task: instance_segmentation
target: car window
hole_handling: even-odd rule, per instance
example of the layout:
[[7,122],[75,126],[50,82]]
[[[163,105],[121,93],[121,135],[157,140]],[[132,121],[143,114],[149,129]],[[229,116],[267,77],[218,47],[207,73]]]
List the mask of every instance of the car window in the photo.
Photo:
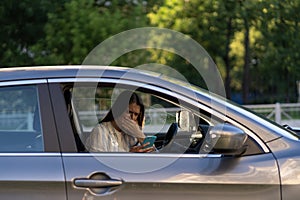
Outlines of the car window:
[[[203,143],[206,134],[210,126],[220,123],[222,122],[215,119],[211,120],[211,115],[196,110],[196,113],[187,107],[183,106],[179,100],[173,97],[146,90],[138,89],[134,91],[139,95],[143,102],[145,107],[145,111],[143,127],[143,131],[146,136],[154,135],[157,137],[155,144],[158,153],[199,153],[201,148],[204,148]],[[92,131],[106,115],[116,99],[124,90],[128,90],[125,86],[120,88],[104,86],[100,86],[96,87],[82,84],[75,87],[66,87],[65,91],[65,96],[68,108],[69,108],[69,114],[73,127],[74,132],[78,135],[77,140],[81,141],[77,142],[79,151],[87,151],[85,147],[86,142]],[[188,115],[188,121],[182,122],[179,124],[178,118],[180,114]]]
[[13,86],[11,87],[0,87],[0,152],[38,152],[43,151],[43,138],[41,125],[40,120],[40,112],[37,89],[36,86]]

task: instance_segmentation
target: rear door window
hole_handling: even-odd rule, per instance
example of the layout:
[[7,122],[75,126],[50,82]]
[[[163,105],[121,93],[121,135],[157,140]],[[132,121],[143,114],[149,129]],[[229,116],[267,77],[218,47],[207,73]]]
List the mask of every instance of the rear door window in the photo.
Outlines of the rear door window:
[[39,152],[44,151],[42,130],[40,116],[40,108],[38,98],[37,86],[20,86],[0,87],[0,152]]

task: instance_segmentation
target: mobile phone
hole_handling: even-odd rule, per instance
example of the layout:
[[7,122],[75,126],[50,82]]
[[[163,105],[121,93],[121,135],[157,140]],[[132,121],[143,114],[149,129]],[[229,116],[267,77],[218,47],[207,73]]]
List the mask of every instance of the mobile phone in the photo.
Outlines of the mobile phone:
[[149,142],[149,144],[148,145],[144,147],[144,149],[147,148],[152,147],[157,137],[155,136],[147,136],[144,140],[142,144],[143,145]]

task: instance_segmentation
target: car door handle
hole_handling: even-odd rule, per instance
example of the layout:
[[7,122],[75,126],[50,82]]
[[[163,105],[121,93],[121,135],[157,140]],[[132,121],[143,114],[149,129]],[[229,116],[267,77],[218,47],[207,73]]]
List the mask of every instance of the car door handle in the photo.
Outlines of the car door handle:
[[95,188],[101,188],[114,187],[122,185],[123,182],[120,180],[114,179],[104,180],[86,179],[75,179],[74,181],[74,185],[78,187]]

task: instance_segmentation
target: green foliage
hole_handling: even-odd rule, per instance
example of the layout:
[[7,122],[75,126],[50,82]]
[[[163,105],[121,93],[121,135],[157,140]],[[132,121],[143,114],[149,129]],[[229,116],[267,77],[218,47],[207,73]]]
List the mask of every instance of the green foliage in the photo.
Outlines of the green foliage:
[[[186,34],[203,46],[216,63],[223,78],[229,98],[231,92],[249,94],[248,102],[271,103],[276,101],[285,102],[291,102],[297,100],[296,81],[300,79],[300,54],[298,50],[300,46],[299,24],[300,20],[300,1],[296,0],[238,0],[125,0],[62,0],[56,1],[42,0],[2,1],[0,8],[0,22],[1,26],[0,35],[0,65],[4,67],[26,65],[81,64],[88,53],[104,40],[123,31],[146,26],[153,26],[171,29]],[[198,72],[193,71],[190,63],[183,58],[170,52],[155,50],[136,50],[120,57],[111,64],[133,67],[147,63],[156,63],[172,67],[193,83],[206,88],[205,82],[200,78],[194,75]],[[249,41],[245,36],[249,34]]]
[[125,30],[146,25],[146,18],[142,16],[144,13],[142,5],[130,5],[127,3],[116,1],[99,1],[95,2],[94,0],[71,0],[65,4],[63,8],[57,12],[48,14],[48,22],[45,28],[47,34],[46,39],[42,41],[37,45],[33,47],[35,53],[35,62],[43,64],[81,64],[90,51],[104,40],[109,37]]
[[21,1],[15,0],[8,1],[1,1],[0,10],[0,22],[1,26],[0,33],[0,56],[1,60],[0,65],[2,66],[6,66],[27,65],[32,64],[32,55],[29,50],[29,46],[34,44],[41,38],[45,36],[43,28],[47,21],[47,11],[52,9],[58,5],[59,5],[59,2],[53,3],[49,1],[45,0],[25,0]]
[[[251,1],[217,0],[208,1],[202,0],[166,0],[163,6],[159,7],[155,7],[154,11],[148,15],[152,24],[160,27],[164,27],[180,31],[189,35],[203,46],[214,59],[224,79],[229,81],[227,90],[233,89],[233,91],[238,92],[249,93],[249,97],[248,102],[265,102],[266,98],[268,102],[278,101],[294,101],[297,95],[296,90],[296,80],[300,80],[299,54],[297,50],[300,46],[299,41],[299,6],[300,2],[296,0],[290,1],[282,1],[274,0],[270,1],[256,0]],[[249,57],[245,58],[245,34],[246,28],[249,29]],[[158,52],[155,57],[165,61],[165,64],[174,63],[171,58]],[[248,88],[242,88],[243,80],[244,82],[246,77]],[[273,99],[274,94],[281,95]]]
[[299,40],[300,36],[299,28],[300,22],[300,17],[299,13],[300,5],[300,1],[277,1],[274,0],[270,1],[261,1],[258,5],[260,12],[259,16],[257,20],[258,27],[263,37],[262,37],[257,41],[261,46],[255,49],[259,62],[254,72],[258,74],[263,74],[263,78],[257,81],[261,85],[260,92],[268,95],[277,94],[281,95],[276,97],[271,101],[277,101],[286,102],[295,101],[297,97],[296,85],[296,81],[300,79],[300,59],[298,51],[300,44]]

